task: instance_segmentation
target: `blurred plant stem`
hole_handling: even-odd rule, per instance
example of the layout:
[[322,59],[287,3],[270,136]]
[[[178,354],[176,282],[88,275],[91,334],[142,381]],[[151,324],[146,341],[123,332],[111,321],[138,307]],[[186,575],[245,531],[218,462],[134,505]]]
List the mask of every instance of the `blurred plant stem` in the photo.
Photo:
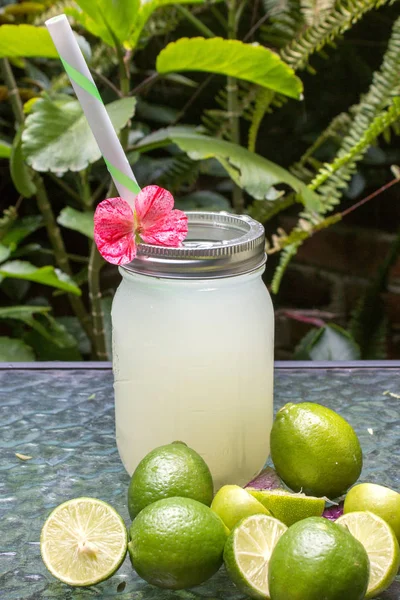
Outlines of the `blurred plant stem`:
[[[58,226],[50,203],[47,194],[43,179],[38,173],[32,171],[32,178],[37,190],[36,197],[38,208],[43,218],[49,239],[51,245],[53,249],[56,262],[59,268],[73,279],[73,274],[60,230]],[[16,122],[20,125],[24,123],[24,118],[23,107],[14,76],[9,61],[4,58],[0,60],[4,80],[8,89],[9,100],[11,105]],[[81,298],[71,294],[67,294],[72,309],[74,313],[79,320],[85,332],[93,345],[94,343],[94,337],[90,317]]]
[[88,269],[88,277],[89,297],[91,308],[91,312],[94,340],[94,355],[97,360],[108,360],[105,339],[104,316],[101,301],[102,297],[100,285],[100,274],[101,270],[104,265],[104,260],[101,256],[94,241],[91,246]]
[[[101,299],[100,272],[104,264],[104,260],[99,253],[95,241],[91,243],[88,267],[88,283],[89,299],[91,310],[91,314],[93,334],[93,342],[92,353],[94,359],[101,360],[108,360],[105,338],[104,317],[102,308]],[[80,180],[82,192],[82,201],[86,211],[92,211],[94,202],[94,196],[91,192],[88,176],[89,174],[89,168],[80,172]],[[109,193],[107,197],[112,194],[112,187],[110,187]]]
[[207,38],[215,37],[215,34],[201,21],[189,10],[185,7],[181,5],[177,4],[175,6],[176,10],[182,14],[197,30]]
[[[230,128],[231,141],[236,144],[240,145],[240,114],[238,98],[238,88],[236,78],[232,77],[227,77],[227,99]],[[228,16],[228,22],[227,37],[230,39],[236,39],[239,20],[243,4],[238,11],[237,0],[227,0]],[[242,189],[234,182],[233,186],[232,202],[235,212],[239,214],[243,213],[244,209],[244,199]]]

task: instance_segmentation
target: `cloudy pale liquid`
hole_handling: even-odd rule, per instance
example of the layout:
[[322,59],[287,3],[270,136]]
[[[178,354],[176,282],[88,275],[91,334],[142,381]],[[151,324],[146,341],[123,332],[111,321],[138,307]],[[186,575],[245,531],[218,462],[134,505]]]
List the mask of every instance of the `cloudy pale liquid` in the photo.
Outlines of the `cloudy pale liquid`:
[[119,452],[127,471],[131,474],[141,459],[153,448],[177,440],[184,441],[203,456],[210,468],[217,488],[226,483],[244,484],[262,468],[269,454],[269,436],[272,424],[273,404],[273,309],[268,293],[258,273],[224,279],[200,281],[161,280],[137,275],[125,275],[113,302],[113,361],[116,410],[116,433]]

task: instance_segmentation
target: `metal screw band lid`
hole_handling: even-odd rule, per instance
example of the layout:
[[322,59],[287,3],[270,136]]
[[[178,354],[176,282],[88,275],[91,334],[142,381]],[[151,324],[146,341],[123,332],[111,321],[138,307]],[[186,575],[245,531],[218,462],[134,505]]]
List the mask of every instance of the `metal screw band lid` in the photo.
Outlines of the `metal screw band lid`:
[[188,235],[181,248],[174,248],[143,244],[139,244],[136,258],[130,263],[124,266],[121,270],[155,277],[185,279],[198,279],[219,278],[233,276],[251,272],[263,266],[266,262],[265,245],[265,234],[263,226],[255,220],[245,215],[236,215],[223,212],[191,212],[186,213],[188,217]]

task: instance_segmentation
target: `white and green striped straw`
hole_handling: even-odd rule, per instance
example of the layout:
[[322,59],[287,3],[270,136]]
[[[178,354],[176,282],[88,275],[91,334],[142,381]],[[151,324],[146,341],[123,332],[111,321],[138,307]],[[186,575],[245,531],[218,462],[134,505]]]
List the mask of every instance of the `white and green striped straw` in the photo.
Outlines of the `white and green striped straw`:
[[62,14],[46,21],[46,25],[52,38],[81,106],[120,196],[133,206],[135,197],[140,189],[107,112],[95,83],[83,56],[66,16]]

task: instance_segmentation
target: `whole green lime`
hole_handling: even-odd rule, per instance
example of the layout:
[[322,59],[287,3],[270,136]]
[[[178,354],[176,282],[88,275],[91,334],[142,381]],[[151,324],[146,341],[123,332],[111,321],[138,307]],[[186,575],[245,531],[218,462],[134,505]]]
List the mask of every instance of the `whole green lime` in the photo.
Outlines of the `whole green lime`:
[[278,541],[272,553],[269,565],[269,588],[271,600],[362,600],[366,594],[369,578],[369,559],[364,547],[343,527],[320,517],[312,517],[298,522],[289,528]]
[[130,516],[133,520],[143,508],[160,499],[176,496],[190,498],[210,506],[213,496],[213,481],[209,468],[201,456],[182,442],[173,442],[173,443],[155,448],[143,458],[132,475],[128,492],[128,507]]
[[159,587],[177,590],[198,585],[213,575],[221,566],[224,547],[227,537],[227,531],[221,519],[205,505],[192,499],[175,497],[159,500],[142,510],[131,525],[128,549],[133,567],[140,576],[148,582]]
[[277,414],[271,432],[271,456],[278,474],[292,490],[320,497],[326,496],[332,499],[341,495],[358,479],[362,468],[362,451],[357,435],[349,423],[335,412],[319,404],[305,402],[297,404],[287,403]]
[[384,486],[372,483],[363,483],[355,486],[350,490],[346,496],[344,504],[344,514],[357,511],[369,511],[379,516],[387,522],[392,528],[399,542],[400,542],[400,494],[393,490]]

